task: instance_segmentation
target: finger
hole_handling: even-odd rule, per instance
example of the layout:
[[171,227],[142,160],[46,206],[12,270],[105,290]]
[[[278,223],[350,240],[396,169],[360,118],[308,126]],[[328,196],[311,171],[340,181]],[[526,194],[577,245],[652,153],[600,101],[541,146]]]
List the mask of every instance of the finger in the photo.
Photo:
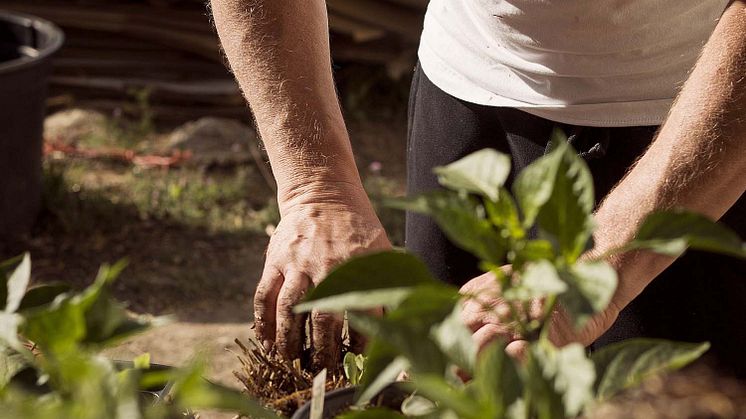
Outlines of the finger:
[[526,352],[528,348],[528,342],[524,340],[518,340],[511,342],[506,346],[505,351],[508,355],[517,360],[522,361],[525,359]]
[[317,369],[326,368],[330,371],[334,371],[338,366],[338,362],[341,355],[341,346],[343,319],[340,314],[323,312],[315,310],[311,312],[311,334],[312,356],[312,366]]
[[[367,337],[350,326],[348,321],[348,327],[350,338],[350,351],[356,354],[360,354],[364,353],[367,346],[368,341]],[[366,311],[366,314],[376,317],[382,317],[384,313],[383,307],[370,310]]]
[[274,342],[275,338],[276,307],[278,295],[283,283],[283,276],[275,267],[265,266],[264,272],[255,292],[254,299],[254,310],[255,332],[257,340],[268,350]]
[[509,305],[501,300],[493,300],[489,302],[485,302],[474,299],[468,299],[463,304],[460,316],[463,324],[473,333],[480,329],[483,325],[492,323],[496,324],[503,323],[508,323],[510,320],[510,309]]
[[290,272],[285,274],[284,282],[277,298],[276,319],[276,342],[278,353],[286,359],[291,361],[300,357],[304,340],[304,331],[305,315],[293,313],[293,309],[303,298],[311,282],[309,277],[299,273]]
[[501,339],[509,342],[513,340],[512,334],[509,328],[501,325],[493,324],[484,325],[471,336],[479,352],[489,344],[498,339]]

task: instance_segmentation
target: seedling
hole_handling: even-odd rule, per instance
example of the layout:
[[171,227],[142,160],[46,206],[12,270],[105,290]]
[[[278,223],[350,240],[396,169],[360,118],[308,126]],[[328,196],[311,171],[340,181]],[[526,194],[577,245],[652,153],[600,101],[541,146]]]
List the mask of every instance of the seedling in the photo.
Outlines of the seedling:
[[[589,356],[579,342],[557,348],[549,338],[550,316],[558,305],[564,308],[577,330],[608,305],[617,286],[617,273],[603,258],[581,258],[592,245],[594,194],[590,171],[559,130],[554,130],[552,151],[523,170],[514,182],[512,195],[503,185],[510,171],[510,158],[488,148],[435,171],[446,190],[394,202],[395,207],[430,215],[453,243],[479,257],[483,270],[493,272],[508,309],[494,312],[530,343],[521,363],[505,355],[506,342],[495,342],[478,356],[470,332],[459,320],[462,302],[484,295],[460,295],[458,289],[435,280],[417,257],[401,252],[385,252],[354,258],[331,272],[297,309],[299,313],[316,309],[334,312],[346,312],[351,325],[369,338],[366,367],[360,381],[357,403],[364,404],[398,377],[403,370],[409,371],[408,388],[418,396],[403,409],[408,415],[426,415],[430,418],[561,418],[578,416],[597,401],[606,399],[655,373],[677,369],[698,358],[710,345],[636,339],[609,346]],[[643,249],[677,257],[688,248],[718,252],[746,259],[746,246],[736,234],[700,215],[676,210],[652,214],[641,226],[635,240],[614,252]],[[361,411],[347,412],[345,419],[397,416],[401,413]],[[542,313],[530,315],[530,302],[543,301]],[[369,316],[365,311],[382,306],[387,310],[383,317]],[[538,238],[528,236],[533,227],[538,229]],[[463,376],[474,377],[464,383]]]

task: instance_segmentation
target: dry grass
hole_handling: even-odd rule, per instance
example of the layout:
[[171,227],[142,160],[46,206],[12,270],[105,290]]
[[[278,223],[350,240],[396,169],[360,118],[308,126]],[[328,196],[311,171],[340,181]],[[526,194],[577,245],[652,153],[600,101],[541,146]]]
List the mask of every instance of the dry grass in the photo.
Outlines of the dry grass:
[[[241,350],[241,354],[236,354],[242,366],[239,371],[234,371],[235,377],[243,384],[244,390],[250,397],[260,400],[266,406],[282,414],[289,416],[311,398],[311,389],[314,375],[299,359],[289,362],[272,350],[266,351],[262,346],[250,339],[246,345],[236,338],[235,342]],[[338,372],[329,375],[326,384],[326,391],[349,386],[349,382],[344,375]]]

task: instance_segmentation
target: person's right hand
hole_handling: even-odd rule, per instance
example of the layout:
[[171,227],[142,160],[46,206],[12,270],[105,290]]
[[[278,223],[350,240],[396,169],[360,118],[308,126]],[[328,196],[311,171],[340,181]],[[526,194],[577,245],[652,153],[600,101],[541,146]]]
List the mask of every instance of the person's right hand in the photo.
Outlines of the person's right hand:
[[[305,316],[293,313],[293,307],[301,301],[309,288],[319,284],[334,266],[353,255],[379,250],[385,250],[391,247],[383,228],[364,192],[362,188],[337,196],[330,196],[327,189],[322,197],[311,195],[294,200],[292,204],[281,209],[281,220],[270,240],[264,270],[254,298],[254,312],[257,338],[266,347],[275,346],[280,354],[288,360],[294,360],[300,356],[305,337]],[[332,368],[338,363],[340,357],[342,326],[343,321],[340,316],[313,310],[311,314],[311,340],[314,366]]]

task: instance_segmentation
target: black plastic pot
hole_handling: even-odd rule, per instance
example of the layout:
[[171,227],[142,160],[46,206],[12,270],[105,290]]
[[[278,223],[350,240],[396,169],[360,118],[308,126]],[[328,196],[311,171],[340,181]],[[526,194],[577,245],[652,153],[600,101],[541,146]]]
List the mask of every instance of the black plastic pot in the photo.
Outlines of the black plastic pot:
[[47,92],[47,80],[51,70],[50,58],[62,45],[64,36],[61,30],[50,22],[35,17],[0,10],[0,240],[27,232],[33,224],[41,206],[41,161],[43,125]]
[[[347,410],[354,405],[354,397],[356,390],[355,386],[331,391],[325,394],[322,418],[327,419],[331,419]],[[383,407],[387,407],[395,410],[399,410],[403,402],[410,394],[395,385],[389,385],[370,401],[372,405]],[[291,419],[310,419],[310,414],[311,404],[309,401],[294,413]]]

